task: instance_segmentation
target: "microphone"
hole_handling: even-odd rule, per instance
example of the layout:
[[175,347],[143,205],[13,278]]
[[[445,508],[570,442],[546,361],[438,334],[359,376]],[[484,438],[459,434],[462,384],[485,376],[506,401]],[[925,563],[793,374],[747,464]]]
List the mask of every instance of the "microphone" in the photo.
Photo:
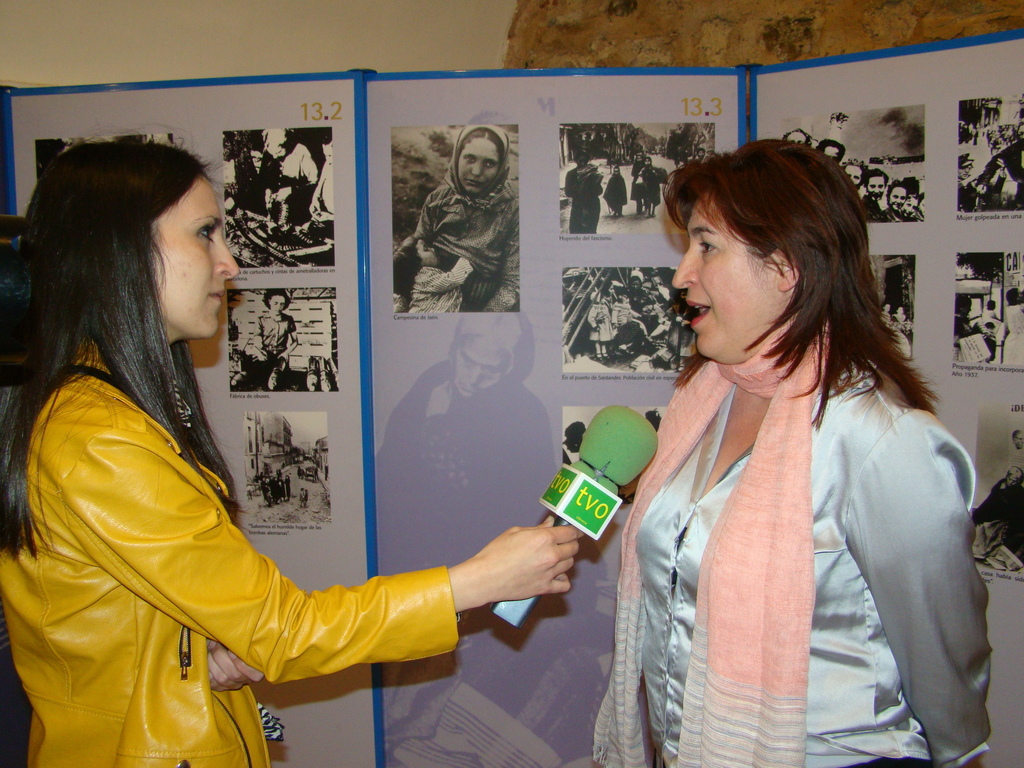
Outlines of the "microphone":
[[[619,487],[628,484],[647,466],[657,449],[657,433],[648,420],[632,409],[622,406],[609,406],[600,410],[591,421],[583,437],[580,448],[580,460],[570,465],[563,465],[540,498],[540,503],[556,515],[555,525],[572,524],[595,540],[601,536],[622,502],[618,494]],[[528,599],[493,603],[491,611],[515,627],[522,626],[537,600],[536,596]]]

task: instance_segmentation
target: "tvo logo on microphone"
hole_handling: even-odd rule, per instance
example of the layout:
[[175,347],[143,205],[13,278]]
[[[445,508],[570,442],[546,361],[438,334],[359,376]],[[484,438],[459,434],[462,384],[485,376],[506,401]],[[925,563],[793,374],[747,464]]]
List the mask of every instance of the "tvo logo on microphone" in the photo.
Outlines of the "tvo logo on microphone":
[[622,502],[621,498],[575,467],[566,465],[561,468],[548,488],[540,498],[540,503],[545,507],[595,540],[600,537]]

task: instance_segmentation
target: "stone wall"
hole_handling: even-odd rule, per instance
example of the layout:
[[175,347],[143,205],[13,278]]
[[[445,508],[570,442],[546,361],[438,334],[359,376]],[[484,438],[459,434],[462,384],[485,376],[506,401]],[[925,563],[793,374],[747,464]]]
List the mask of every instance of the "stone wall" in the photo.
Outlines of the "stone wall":
[[518,0],[510,29],[504,66],[510,68],[621,67],[644,66],[735,66],[749,64],[769,64],[945,40],[1024,27],[1024,4],[1019,0],[716,0]]

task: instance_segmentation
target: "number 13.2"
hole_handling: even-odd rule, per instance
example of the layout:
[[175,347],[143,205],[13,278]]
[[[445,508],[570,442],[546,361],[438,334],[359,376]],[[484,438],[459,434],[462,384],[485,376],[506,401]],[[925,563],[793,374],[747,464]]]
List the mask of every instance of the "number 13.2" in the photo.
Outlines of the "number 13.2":
[[341,120],[342,103],[335,101],[329,104],[326,111],[323,104],[319,102],[305,103],[301,104],[303,115],[303,120],[307,121],[312,120]]

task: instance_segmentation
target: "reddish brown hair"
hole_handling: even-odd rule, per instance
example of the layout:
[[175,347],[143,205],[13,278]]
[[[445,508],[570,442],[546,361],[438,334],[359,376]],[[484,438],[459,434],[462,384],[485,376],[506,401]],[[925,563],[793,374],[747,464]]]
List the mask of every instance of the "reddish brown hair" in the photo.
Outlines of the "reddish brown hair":
[[[787,327],[769,352],[790,373],[817,343],[822,397],[817,417],[821,417],[829,397],[867,376],[875,388],[893,385],[911,407],[934,411],[935,396],[898,348],[896,332],[884,323],[876,281],[869,258],[866,214],[853,182],[838,163],[812,147],[780,140],[764,140],[746,144],[735,152],[722,154],[679,168],[669,179],[665,196],[670,218],[684,230],[695,207],[699,206],[702,215],[746,244],[751,255],[772,268],[769,257],[779,251],[797,271],[799,277],[786,309],[755,345],[780,328]],[[696,352],[684,366],[676,385],[685,384],[708,360]]]

